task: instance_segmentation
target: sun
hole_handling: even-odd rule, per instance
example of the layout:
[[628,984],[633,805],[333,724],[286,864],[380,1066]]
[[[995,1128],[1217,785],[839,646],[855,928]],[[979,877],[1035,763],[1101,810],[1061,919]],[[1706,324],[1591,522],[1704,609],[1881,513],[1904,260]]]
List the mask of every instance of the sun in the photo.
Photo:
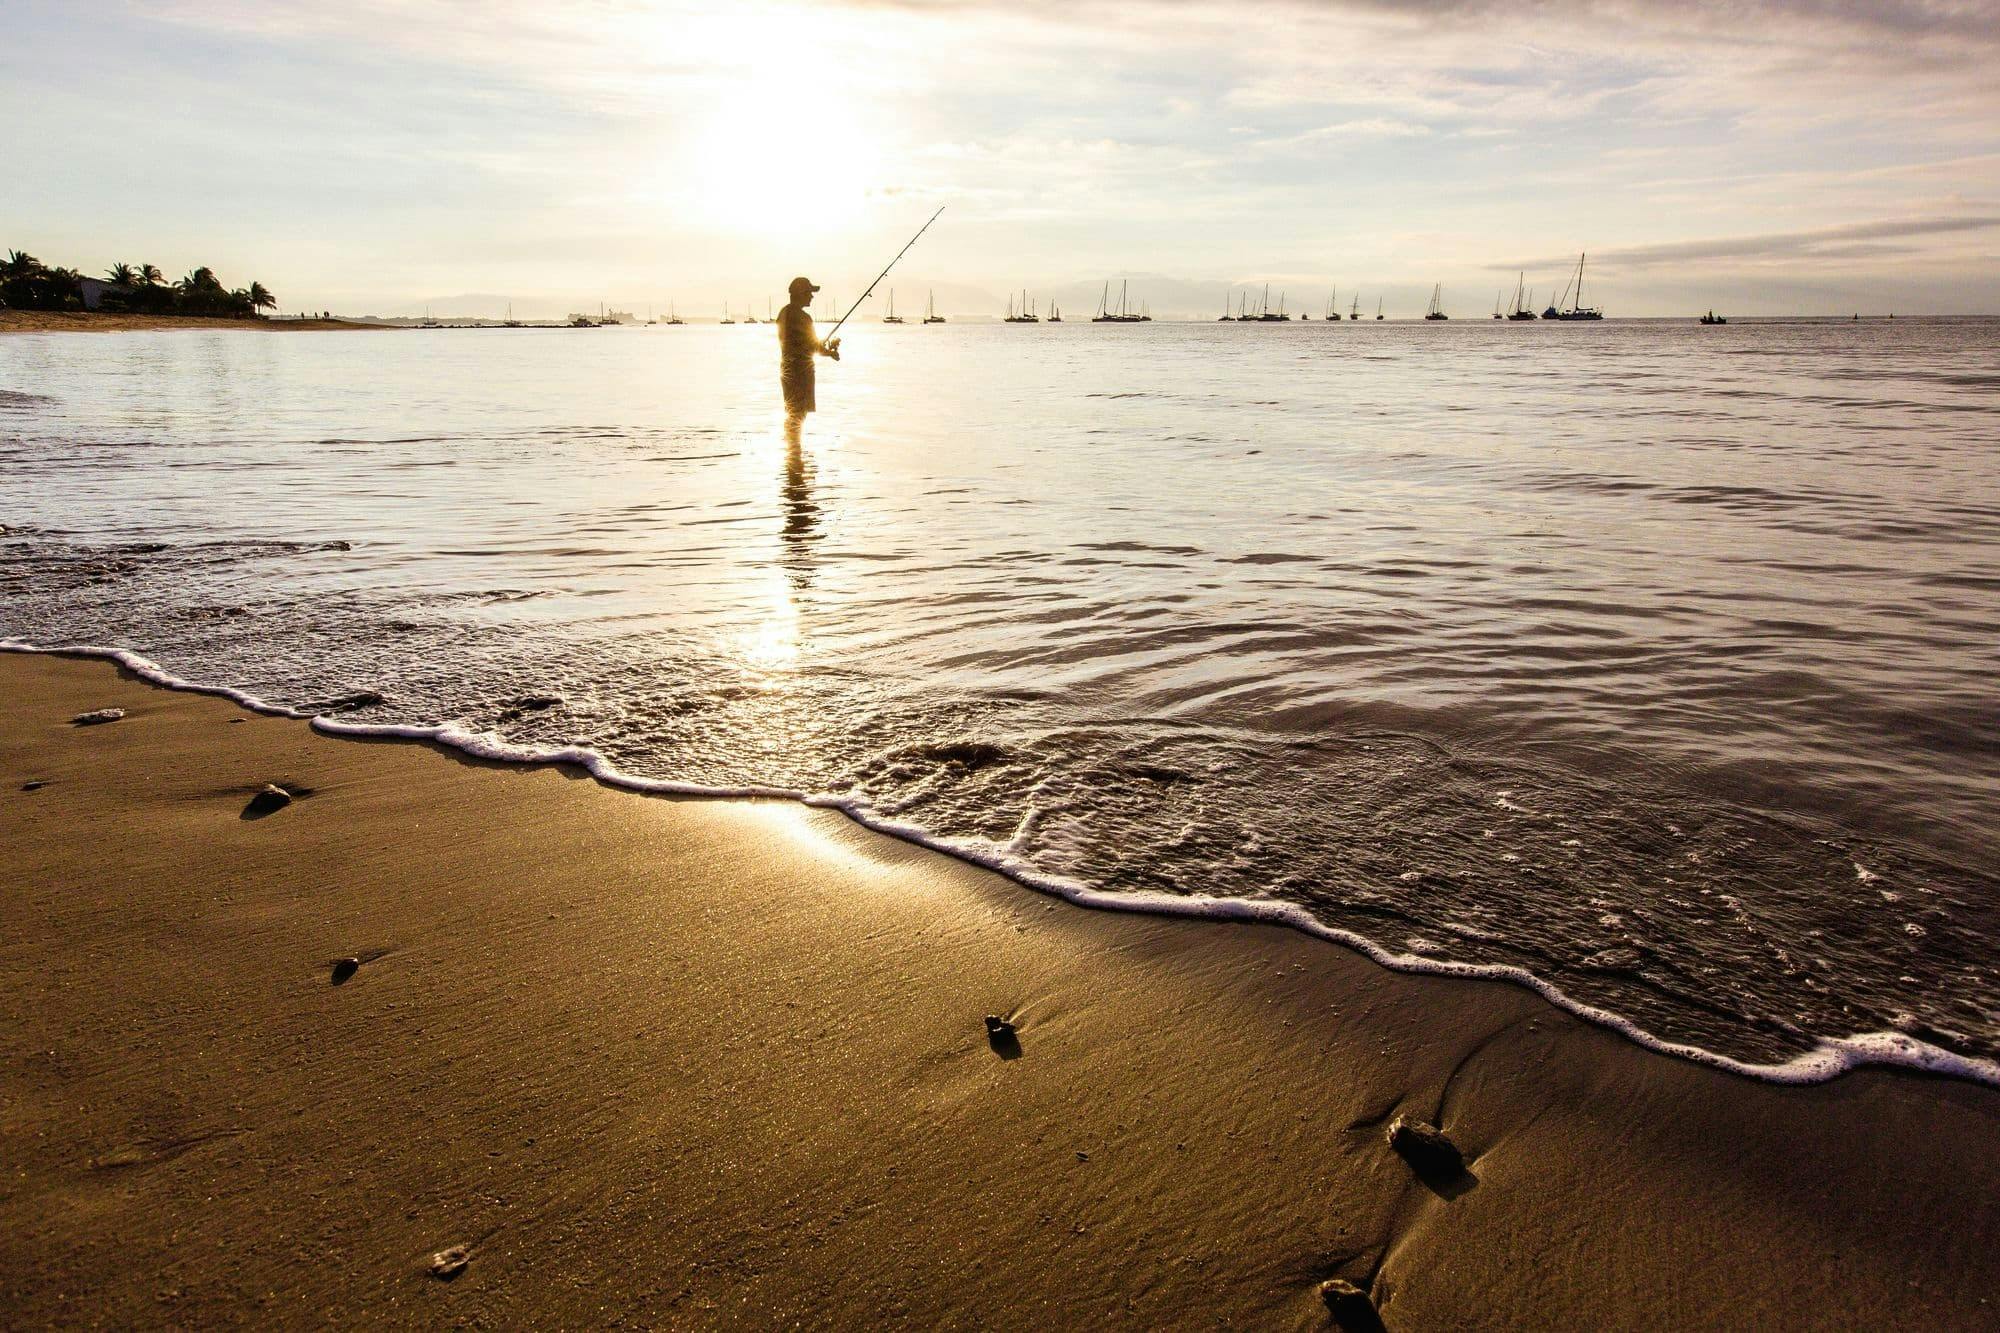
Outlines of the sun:
[[699,213],[713,224],[735,231],[760,234],[796,232],[808,219],[815,228],[848,221],[861,212],[878,167],[867,129],[850,109],[836,104],[801,111],[796,102],[753,91],[703,112],[691,146],[693,192]]

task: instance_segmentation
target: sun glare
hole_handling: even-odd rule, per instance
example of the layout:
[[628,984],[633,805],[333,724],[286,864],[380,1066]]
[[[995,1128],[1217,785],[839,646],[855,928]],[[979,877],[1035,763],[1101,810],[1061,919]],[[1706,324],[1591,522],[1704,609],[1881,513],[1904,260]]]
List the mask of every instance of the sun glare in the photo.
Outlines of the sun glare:
[[796,230],[806,214],[819,225],[847,220],[857,214],[869,188],[874,162],[856,118],[835,108],[802,121],[796,109],[777,99],[752,98],[716,108],[694,143],[695,179],[700,211],[714,223],[736,230],[763,233]]

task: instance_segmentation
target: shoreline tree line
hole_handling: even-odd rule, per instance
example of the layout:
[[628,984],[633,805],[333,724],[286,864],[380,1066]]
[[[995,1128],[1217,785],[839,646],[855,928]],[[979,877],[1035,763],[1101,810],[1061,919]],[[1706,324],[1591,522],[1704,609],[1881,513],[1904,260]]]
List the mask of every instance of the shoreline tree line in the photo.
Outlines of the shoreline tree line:
[[[256,318],[262,310],[276,307],[275,297],[261,283],[252,281],[248,287],[230,289],[206,266],[197,268],[175,282],[167,282],[156,265],[119,263],[105,273],[95,309],[106,311],[225,318]],[[49,266],[24,251],[10,250],[0,268],[0,308],[48,311],[80,311],[87,308],[84,291],[85,275],[73,269]]]

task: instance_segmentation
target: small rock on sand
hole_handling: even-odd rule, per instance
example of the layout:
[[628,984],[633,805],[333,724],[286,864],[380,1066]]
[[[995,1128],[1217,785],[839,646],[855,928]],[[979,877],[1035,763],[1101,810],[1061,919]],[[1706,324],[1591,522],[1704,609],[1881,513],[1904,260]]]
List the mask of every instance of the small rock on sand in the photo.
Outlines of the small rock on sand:
[[331,968],[331,980],[334,985],[341,985],[356,974],[360,965],[359,958],[350,956],[335,960]]
[[31,780],[24,783],[20,789],[24,792],[32,792],[40,789],[46,785],[46,780]]
[[1328,1310],[1342,1326],[1370,1327],[1375,1322],[1375,1311],[1367,1293],[1355,1284],[1340,1278],[1331,1278],[1321,1283],[1318,1289],[1320,1297]]
[[1463,1155],[1438,1128],[1422,1121],[1399,1117],[1390,1125],[1387,1136],[1390,1147],[1418,1170],[1454,1175],[1465,1170]]
[[78,726],[90,726],[114,722],[122,719],[125,715],[124,710],[116,707],[96,710],[75,715],[71,720],[72,724]]
[[281,786],[274,784],[267,784],[252,796],[245,809],[245,813],[251,815],[264,815],[286,807],[295,799],[293,793]]
[[451,1281],[464,1271],[469,1262],[469,1248],[463,1245],[456,1245],[435,1253],[430,1257],[429,1269],[430,1275],[442,1281]]
[[1006,1018],[989,1014],[983,1018],[988,1037],[1002,1039],[1016,1036],[1016,1026]]

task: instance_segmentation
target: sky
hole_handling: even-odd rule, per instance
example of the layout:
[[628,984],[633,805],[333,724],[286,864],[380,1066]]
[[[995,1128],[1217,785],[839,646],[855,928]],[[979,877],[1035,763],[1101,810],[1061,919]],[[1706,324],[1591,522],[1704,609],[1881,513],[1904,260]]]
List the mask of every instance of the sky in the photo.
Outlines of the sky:
[[1219,315],[1226,292],[1251,289],[1317,314],[1330,294],[1412,316],[1440,283],[1453,314],[1482,317],[1522,272],[1539,306],[1588,250],[1587,300],[1619,315],[2000,312],[2000,0],[1540,0],[1312,0],[1254,5],[1200,0],[820,3],[456,0],[9,0],[0,12],[0,244],[95,274],[123,259],[179,274],[206,263],[232,285],[264,281],[286,310],[546,316],[610,305],[706,318],[776,300],[793,274],[808,273],[845,305],[937,206],[946,211],[893,278],[901,308],[999,314],[1010,290],[1081,315],[1122,278],[1156,315]]

